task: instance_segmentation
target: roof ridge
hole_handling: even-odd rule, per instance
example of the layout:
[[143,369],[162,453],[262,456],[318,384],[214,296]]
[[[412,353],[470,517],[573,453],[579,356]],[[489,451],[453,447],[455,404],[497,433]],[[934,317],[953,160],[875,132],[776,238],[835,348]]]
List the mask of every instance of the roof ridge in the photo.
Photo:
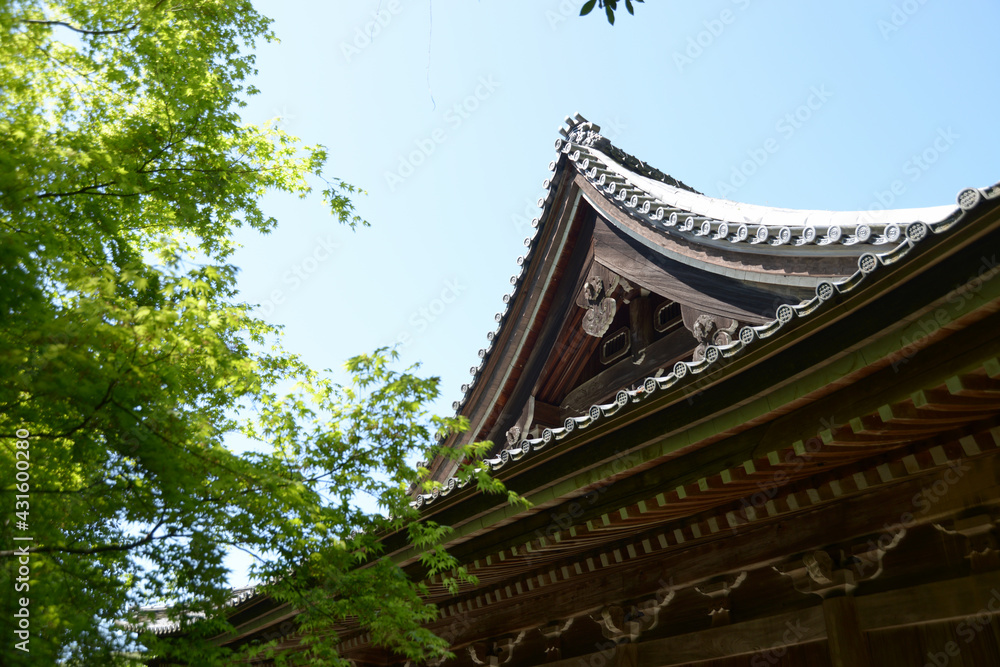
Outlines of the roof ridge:
[[[703,195],[699,191],[628,153],[616,146],[608,139],[600,134],[600,126],[584,119],[573,126],[567,133],[567,141],[600,151],[617,162],[621,166],[635,173],[696,194]],[[578,113],[576,118],[582,118]]]

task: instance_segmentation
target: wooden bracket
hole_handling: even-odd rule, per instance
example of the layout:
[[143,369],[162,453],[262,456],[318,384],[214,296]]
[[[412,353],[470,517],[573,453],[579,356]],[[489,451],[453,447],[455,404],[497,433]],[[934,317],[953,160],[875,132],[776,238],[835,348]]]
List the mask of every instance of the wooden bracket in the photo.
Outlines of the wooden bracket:
[[695,588],[697,592],[712,599],[714,603],[709,613],[712,620],[712,627],[728,625],[730,621],[730,593],[741,585],[746,580],[748,573],[744,571],[735,577],[726,577]]
[[476,665],[487,665],[491,667],[497,667],[510,663],[513,657],[514,648],[522,643],[527,633],[522,630],[515,638],[510,636],[480,644],[474,644],[468,647],[469,656]]
[[682,319],[685,326],[692,334],[698,343],[694,353],[693,360],[698,361],[702,359],[708,346],[712,345],[717,346],[731,344],[736,337],[740,324],[737,320],[699,310],[685,305],[681,306]]
[[969,559],[972,571],[978,573],[1000,568],[1000,552],[997,541],[997,519],[988,514],[980,514],[961,519],[956,519],[934,524],[935,528],[945,534],[955,536],[964,541],[965,545],[965,558]]
[[899,525],[894,533],[885,533],[876,540],[870,540],[866,543],[856,545],[848,551],[840,551],[839,557],[835,560],[826,550],[819,550],[806,554],[802,558],[783,565],[772,567],[777,572],[792,579],[795,589],[804,594],[815,594],[822,598],[834,593],[851,594],[860,582],[876,578],[882,573],[882,558],[886,552],[896,547],[906,534],[906,527]]
[[601,627],[603,636],[617,643],[636,642],[642,633],[654,629],[658,624],[660,613],[675,597],[676,592],[672,587],[660,597],[659,591],[656,597],[639,603],[625,606],[611,605],[604,607],[597,615],[592,617]]
[[551,662],[561,659],[561,647],[562,649],[561,637],[573,624],[575,619],[571,618],[563,622],[553,622],[539,628],[538,629],[545,639],[545,653],[546,661]]

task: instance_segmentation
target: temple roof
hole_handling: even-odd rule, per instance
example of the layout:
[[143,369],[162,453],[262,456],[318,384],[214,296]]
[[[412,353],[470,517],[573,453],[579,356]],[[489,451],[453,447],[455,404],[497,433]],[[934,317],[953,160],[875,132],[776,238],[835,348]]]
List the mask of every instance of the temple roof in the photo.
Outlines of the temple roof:
[[[179,632],[182,628],[181,621],[175,620],[178,610],[172,606],[151,606],[138,609],[139,622],[135,624],[126,623],[122,624],[127,630],[139,632],[145,631],[158,635],[165,635]],[[230,598],[226,602],[226,607],[234,608],[253,598],[259,593],[255,585],[231,590]],[[190,620],[204,618],[204,614],[200,612],[187,613]]]
[[[581,194],[617,232],[655,253],[730,280],[784,286],[802,297],[776,306],[772,316],[758,324],[743,326],[730,344],[709,346],[700,359],[680,361],[653,374],[640,384],[620,387],[612,400],[566,418],[561,426],[545,429],[536,437],[528,437],[501,449],[486,462],[495,472],[515,464],[552,443],[609,418],[628,405],[675,386],[697,383],[700,374],[742,356],[764,341],[794,329],[819,312],[842,301],[890,266],[905,261],[929,240],[948,233],[966,219],[971,210],[1000,198],[1000,185],[960,191],[956,205],[882,211],[836,211],[796,210],[739,203],[709,197],[621,151],[598,133],[600,128],[578,115],[568,119],[555,146],[559,157],[549,165],[554,175],[543,183],[547,195],[538,201],[543,211],[533,223],[536,232],[524,241],[528,251],[518,259],[519,272],[511,277],[512,292],[504,297],[505,309],[496,314],[497,328],[487,335],[490,345],[479,351],[480,363],[471,369],[472,380],[462,387],[463,397],[452,405],[459,415],[485,408],[470,406],[470,398],[495,354],[496,343],[524,312],[512,312],[511,305],[520,297],[528,267],[537,262],[555,262],[536,253],[542,232],[566,211],[567,183],[575,182]],[[461,487],[461,482],[440,468],[441,462],[431,472],[444,486],[429,493],[416,495],[413,504],[420,508]],[[496,388],[479,397],[479,403],[496,401]],[[516,382],[516,373],[510,371],[502,382],[509,387]],[[482,438],[483,430],[474,423],[471,438]]]
[[[648,598],[650,584],[670,596],[685,589],[710,598],[722,572],[752,571],[791,577],[801,570],[798,552],[851,537],[848,553],[874,564],[901,540],[873,550],[862,538],[883,531],[883,508],[910,508],[931,475],[963,461],[994,456],[1000,443],[1000,342],[1000,289],[995,249],[1000,247],[1000,185],[960,192],[957,205],[880,213],[795,211],[711,199],[608,144],[579,116],[564,127],[538,220],[493,331],[454,409],[471,420],[470,433],[449,436],[448,445],[488,438],[499,444],[483,465],[533,505],[526,510],[462,485],[443,456],[429,465],[440,488],[413,496],[425,518],[453,528],[446,547],[480,581],[456,593],[422,568],[420,554],[403,532],[381,536],[385,555],[427,585],[427,601],[437,605],[442,615],[428,627],[471,656],[455,665],[475,666],[477,641],[587,615],[604,606]],[[676,307],[672,326],[643,341],[644,358],[615,357],[577,386],[581,366],[615,331],[582,328],[596,279],[631,283],[602,290],[620,304],[618,324],[638,329],[638,315]],[[239,641],[277,637],[279,650],[300,650],[305,633],[278,628],[299,611],[246,589],[232,598]],[[341,654],[362,664],[393,664],[369,631],[351,618],[338,625]],[[732,320],[725,336],[694,340],[690,312]],[[781,592],[760,576],[753,599],[781,609],[800,586]],[[761,295],[771,295],[770,311],[750,308],[736,318],[711,307],[736,309]],[[147,610],[156,633],[180,631],[162,610]],[[963,513],[980,487],[952,491],[947,501]],[[914,529],[937,538],[941,515],[928,513]],[[594,404],[560,400],[591,384]],[[983,483],[996,484],[989,467],[982,469]],[[722,296],[698,300],[720,284]],[[907,582],[911,571],[902,570],[894,582]]]
[[568,157],[577,171],[585,176],[606,198],[633,217],[655,228],[705,243],[738,243],[762,247],[753,251],[776,252],[772,248],[802,248],[812,252],[824,246],[881,246],[898,242],[902,228],[914,222],[937,223],[956,212],[954,205],[908,209],[853,211],[799,210],[748,204],[710,197],[696,192],[671,178],[651,178],[647,172],[638,172],[615,157],[623,154],[598,133],[599,127],[586,121],[575,124],[565,140],[556,141],[557,150]]

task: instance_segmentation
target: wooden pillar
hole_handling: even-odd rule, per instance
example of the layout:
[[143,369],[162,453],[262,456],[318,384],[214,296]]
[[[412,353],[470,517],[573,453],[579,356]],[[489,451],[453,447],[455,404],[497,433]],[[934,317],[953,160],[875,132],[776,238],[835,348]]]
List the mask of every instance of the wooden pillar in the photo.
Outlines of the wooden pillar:
[[638,652],[636,644],[630,642],[621,644],[616,647],[614,661],[614,667],[637,667],[638,663]]
[[822,603],[827,633],[831,667],[871,667],[871,661],[866,637],[860,627],[854,597],[850,595],[824,599]]

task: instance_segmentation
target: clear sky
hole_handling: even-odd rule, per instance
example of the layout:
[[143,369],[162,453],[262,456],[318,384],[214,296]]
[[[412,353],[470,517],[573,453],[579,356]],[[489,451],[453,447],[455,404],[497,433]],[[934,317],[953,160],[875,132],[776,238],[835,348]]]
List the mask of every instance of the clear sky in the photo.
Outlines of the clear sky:
[[614,28],[599,14],[578,17],[582,0],[360,0],[320,3],[258,1],[282,41],[258,49],[258,94],[244,115],[255,123],[278,115],[287,131],[330,149],[329,173],[367,190],[355,203],[372,227],[351,234],[326,215],[320,200],[268,197],[265,207],[280,220],[279,231],[267,237],[241,236],[245,248],[237,255],[244,297],[286,328],[285,344],[317,368],[339,369],[346,357],[399,342],[403,360],[443,379],[439,412],[449,412],[492,329],[524,243],[564,116],[580,112],[619,147],[708,195],[773,206],[819,209],[909,208],[953,203],[959,189],[1000,182],[1000,134],[997,129],[1000,4],[986,0],[917,0],[824,2],[741,0],[694,2],[647,0],[631,17],[622,8]]

